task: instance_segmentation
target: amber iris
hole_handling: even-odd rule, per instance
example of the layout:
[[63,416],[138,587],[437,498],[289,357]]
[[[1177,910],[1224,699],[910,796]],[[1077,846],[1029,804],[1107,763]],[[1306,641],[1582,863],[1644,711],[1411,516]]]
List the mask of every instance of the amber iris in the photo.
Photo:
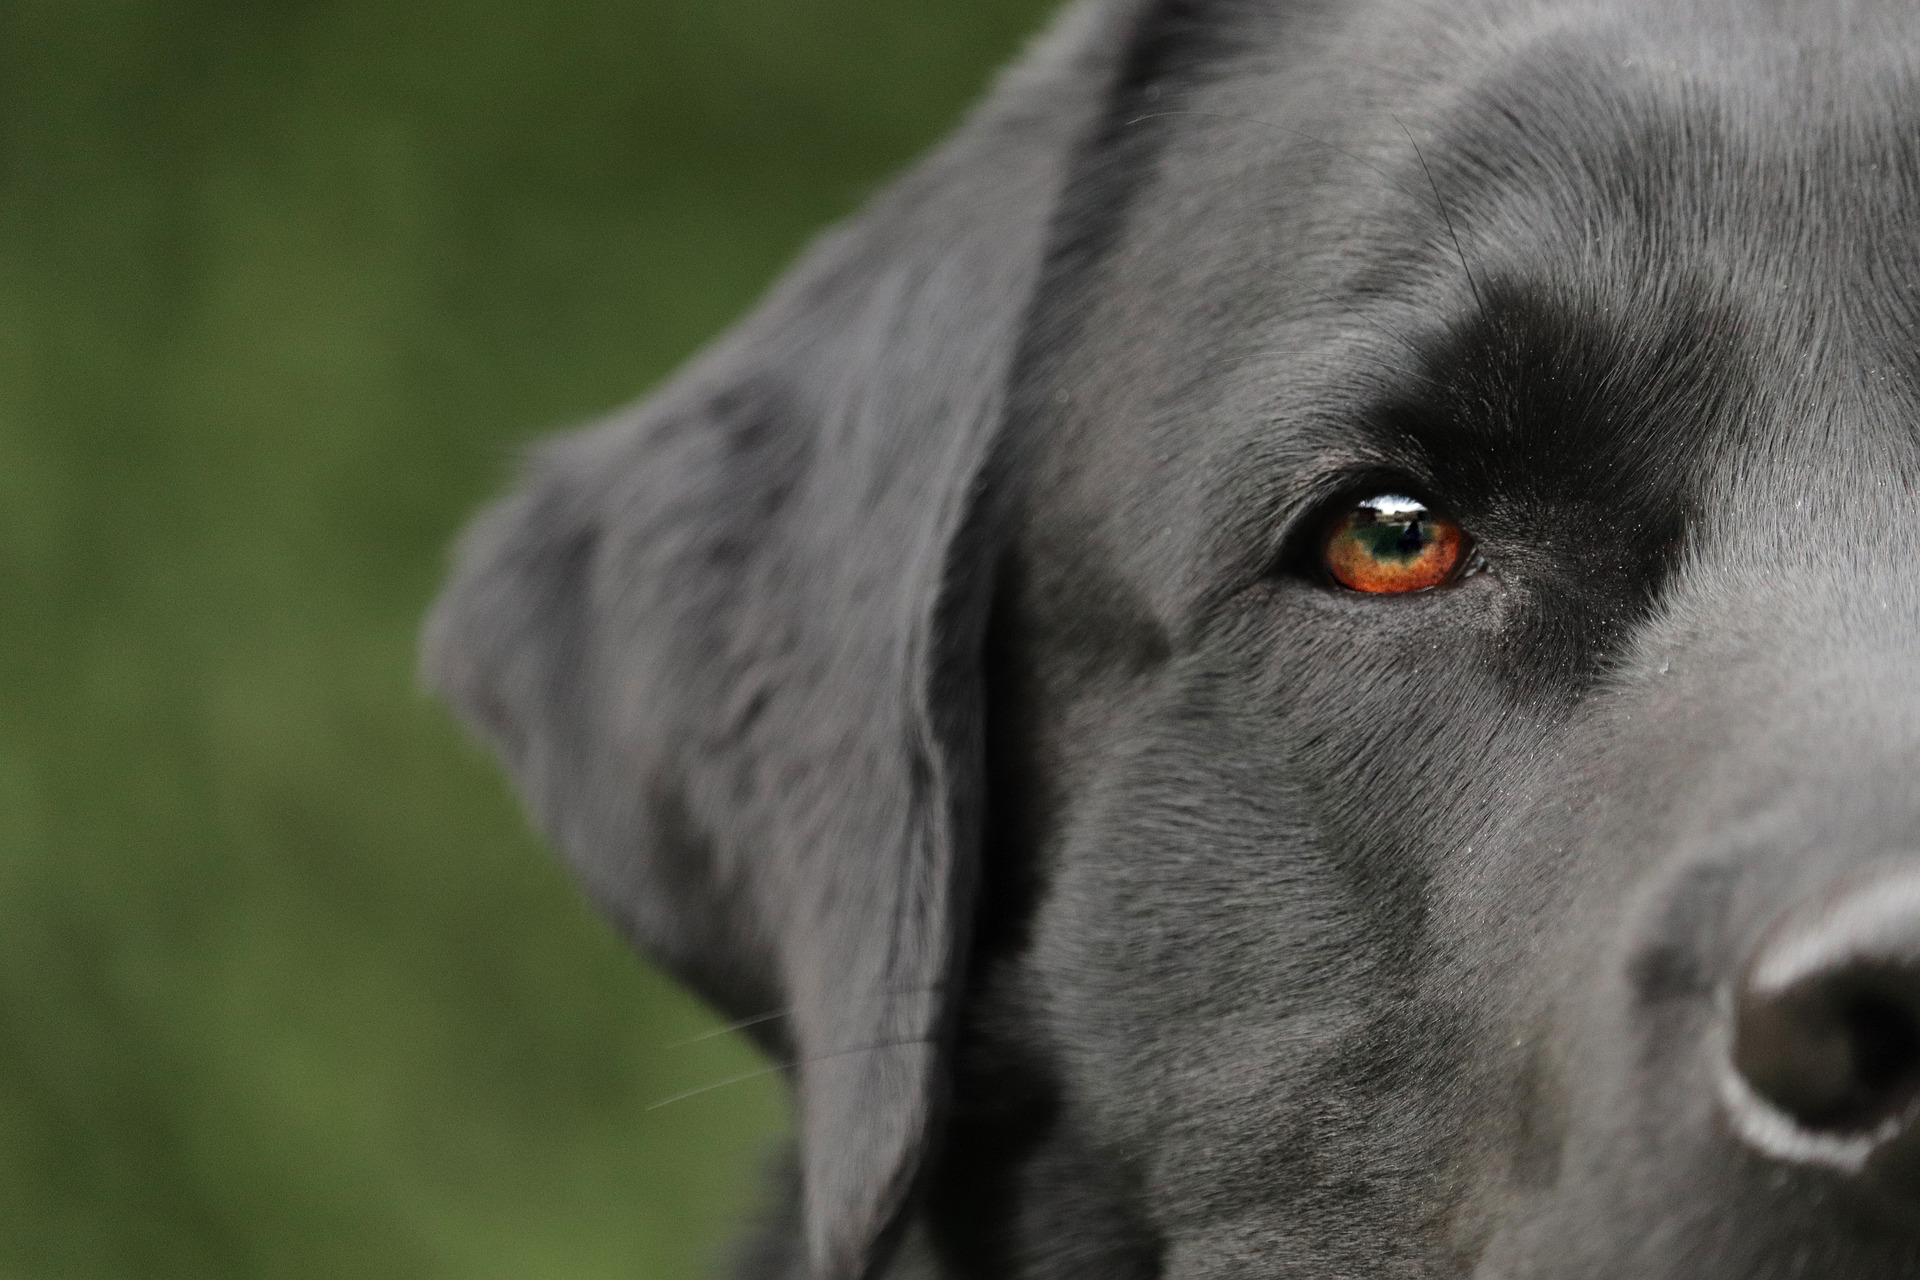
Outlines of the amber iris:
[[1334,525],[1325,542],[1324,557],[1327,570],[1339,584],[1354,591],[1377,594],[1403,594],[1427,590],[1453,580],[1466,554],[1467,539],[1460,527],[1415,499],[1398,495],[1379,495],[1357,503]]

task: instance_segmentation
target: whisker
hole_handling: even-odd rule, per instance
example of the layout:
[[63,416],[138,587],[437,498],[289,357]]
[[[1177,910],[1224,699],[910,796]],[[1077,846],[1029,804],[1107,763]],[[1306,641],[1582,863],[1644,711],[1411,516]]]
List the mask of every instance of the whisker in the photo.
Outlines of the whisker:
[[1427,178],[1434,196],[1435,202],[1461,265],[1462,269],[1483,320],[1490,320],[1479,286],[1466,259],[1451,216],[1438,187],[1435,177],[1416,141],[1404,122],[1397,115],[1393,118],[1406,136]]
[[786,1064],[772,1064],[669,1096],[647,1105],[643,1111],[647,1113],[721,1089],[751,1081],[787,1069]]
[[[790,1005],[748,1016],[682,1040],[667,1042],[660,1047],[664,1050],[678,1049],[705,1042],[770,1022],[795,1016],[795,1011]],[[879,991],[858,999],[874,1000],[899,996],[920,995],[938,991],[946,987],[946,983],[934,983],[929,985]],[[836,1002],[839,1008],[850,1002]]]
[[684,1091],[648,1104],[642,1111],[647,1113],[715,1091],[795,1068],[857,1054],[910,1045],[932,1043],[933,1037],[917,1036],[879,1042],[772,1064]]
[[791,1016],[791,1010],[781,1009],[750,1016],[693,1036],[666,1044],[663,1049],[680,1049],[743,1031],[762,1024]]

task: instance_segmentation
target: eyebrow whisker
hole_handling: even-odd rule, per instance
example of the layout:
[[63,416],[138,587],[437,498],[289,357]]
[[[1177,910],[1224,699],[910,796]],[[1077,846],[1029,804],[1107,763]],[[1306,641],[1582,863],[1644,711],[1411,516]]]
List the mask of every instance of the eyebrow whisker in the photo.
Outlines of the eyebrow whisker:
[[1416,141],[1404,122],[1395,114],[1394,119],[1408,139],[1431,187],[1436,205],[1445,226],[1482,319],[1491,323],[1491,319],[1479,286],[1467,261],[1452,218],[1433,173]]

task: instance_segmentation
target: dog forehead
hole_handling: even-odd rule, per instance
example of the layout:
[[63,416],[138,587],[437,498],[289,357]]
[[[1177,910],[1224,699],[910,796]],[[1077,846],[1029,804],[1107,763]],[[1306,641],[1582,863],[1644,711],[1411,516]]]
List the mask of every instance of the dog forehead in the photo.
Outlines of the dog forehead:
[[[1485,14],[1388,5],[1358,8],[1372,26],[1321,40],[1325,56],[1306,73],[1249,51],[1300,37],[1278,25],[1251,38],[1157,117],[1122,122],[1163,134],[1132,190],[1101,192],[1110,246],[1101,262],[1065,286],[1076,322],[1048,409],[1073,461],[1058,468],[1091,524],[1119,522],[1104,540],[1155,578],[1201,554],[1194,541],[1218,533],[1217,494],[1264,486],[1303,455],[1285,446],[1337,435],[1349,425],[1340,412],[1378,391],[1382,374],[1407,367],[1418,339],[1471,324],[1500,286],[1541,304],[1532,310],[1627,335],[1712,321],[1721,332],[1696,332],[1701,359],[1723,361],[1722,380],[1769,383],[1767,427],[1790,435],[1852,411],[1845,435],[1878,434],[1910,404],[1912,291],[1898,286],[1920,268],[1913,183],[1920,170],[1920,107],[1911,58],[1877,37],[1912,18],[1892,9],[1852,25],[1812,22],[1798,42],[1741,29],[1729,5],[1646,21],[1610,8],[1535,6],[1546,18],[1471,45]],[[1838,68],[1860,87],[1840,94],[1820,78]],[[1743,62],[1769,61],[1775,74],[1734,73]],[[1358,65],[1394,66],[1393,74],[1340,75]],[[1673,428],[1703,432],[1713,425],[1697,414]],[[1724,45],[1704,37],[1715,22],[1730,29]],[[1437,69],[1465,47],[1467,65]],[[1622,362],[1623,383],[1647,376]],[[1376,44],[1409,51],[1399,62]]]
[[1248,50],[1304,43],[1278,24],[1184,87],[1159,92],[1169,108],[1125,120],[1124,128],[1156,131],[1155,164],[1138,166],[1132,188],[1101,194],[1117,224],[1115,258],[1164,257],[1163,284],[1251,292],[1270,281],[1377,291],[1468,266],[1518,266],[1545,277],[1559,272],[1593,285],[1610,268],[1624,281],[1696,264],[1749,277],[1801,277],[1914,241],[1913,182],[1920,172],[1920,11],[1895,10],[1881,23],[1765,30],[1742,5],[1700,6],[1712,15],[1687,24],[1616,9],[1549,5],[1518,33],[1474,18],[1474,5],[1441,19],[1428,6],[1356,5],[1374,30],[1342,30],[1317,52],[1268,57]]

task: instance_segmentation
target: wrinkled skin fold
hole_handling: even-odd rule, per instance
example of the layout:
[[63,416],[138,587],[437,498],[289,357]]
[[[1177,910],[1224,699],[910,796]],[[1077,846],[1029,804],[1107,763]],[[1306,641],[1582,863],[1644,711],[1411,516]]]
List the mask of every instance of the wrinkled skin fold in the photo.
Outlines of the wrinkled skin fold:
[[[758,311],[665,390],[601,427],[542,447],[517,490],[475,525],[426,634],[428,677],[501,753],[538,821],[637,945],[738,1019],[789,1069],[801,1120],[780,1210],[740,1262],[748,1277],[1026,1280],[1356,1276],[1736,1280],[1920,1275],[1920,1162],[1907,1133],[1920,1049],[1920,908],[1901,908],[1920,857],[1920,13],[1900,4],[1095,0],[1075,6],[949,144],[811,252]],[[1329,504],[1375,493],[1417,492],[1465,528],[1484,567],[1432,591],[1381,597],[1340,590],[1313,563]]]

